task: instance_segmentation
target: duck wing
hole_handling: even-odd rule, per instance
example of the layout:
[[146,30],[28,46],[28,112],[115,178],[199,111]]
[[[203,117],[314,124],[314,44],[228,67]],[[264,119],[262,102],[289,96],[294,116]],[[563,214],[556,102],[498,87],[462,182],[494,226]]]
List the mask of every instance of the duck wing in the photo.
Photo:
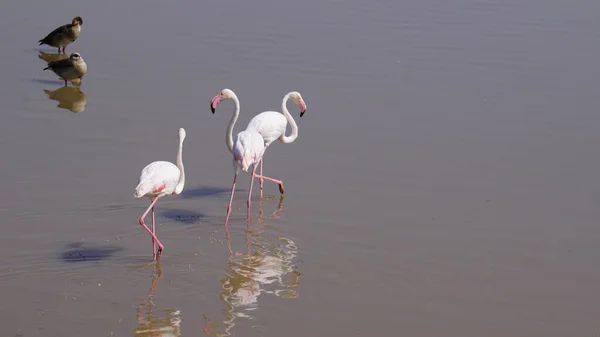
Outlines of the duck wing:
[[48,34],[47,36],[42,39],[38,41],[40,45],[44,44],[48,44],[52,42],[52,40],[59,36],[67,36],[70,34],[70,30],[69,30],[72,25],[73,24],[66,24],[57,28]]
[[58,70],[65,69],[72,67],[72,60],[69,58],[66,59],[54,61],[49,62],[47,67],[42,70],[45,70],[50,69],[54,71]]

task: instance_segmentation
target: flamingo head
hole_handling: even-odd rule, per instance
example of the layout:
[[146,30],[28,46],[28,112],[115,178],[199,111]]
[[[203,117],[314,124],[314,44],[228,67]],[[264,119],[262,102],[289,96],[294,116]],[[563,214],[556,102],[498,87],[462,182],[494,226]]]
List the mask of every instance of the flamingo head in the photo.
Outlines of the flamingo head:
[[295,91],[291,93],[290,97],[300,108],[301,109],[300,116],[301,118],[303,116],[307,109],[306,105],[300,93]]
[[186,132],[184,128],[180,128],[178,132],[179,132],[179,137],[182,142],[184,141],[182,140],[184,140],[186,136]]
[[213,97],[211,101],[211,110],[214,115],[215,111],[215,110],[220,101],[226,99],[232,99],[235,95],[232,90],[228,89],[223,89],[220,93]]

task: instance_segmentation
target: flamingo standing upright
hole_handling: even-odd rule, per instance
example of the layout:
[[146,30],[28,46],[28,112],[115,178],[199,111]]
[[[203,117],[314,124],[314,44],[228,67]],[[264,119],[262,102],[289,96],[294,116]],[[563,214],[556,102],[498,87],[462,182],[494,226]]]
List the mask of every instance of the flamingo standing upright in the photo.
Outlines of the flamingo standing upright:
[[[179,128],[179,144],[176,165],[170,162],[164,161],[156,161],[147,165],[142,171],[134,194],[135,198],[147,197],[151,200],[151,204],[139,219],[139,224],[152,236],[153,252],[153,260],[155,261],[159,259],[165,246],[156,237],[155,230],[154,207],[159,198],[172,194],[175,195],[180,194],[183,190],[185,182],[185,176],[182,155],[183,142],[186,136],[185,128]],[[145,225],[144,219],[150,210],[152,210],[152,231]],[[158,250],[155,248],[158,244]]]
[[[284,143],[292,143],[298,136],[298,128],[296,123],[287,108],[287,102],[290,98],[301,108],[300,117],[302,117],[306,111],[306,105],[300,93],[296,91],[291,91],[283,97],[281,109],[283,114],[275,111],[266,111],[259,114],[252,118],[245,130],[256,130],[263,138],[265,142],[265,150],[273,142],[277,139]],[[264,156],[260,163],[260,170],[258,175],[260,186],[260,196],[262,199],[263,193],[263,183],[264,179],[272,181],[279,185],[280,193],[284,194],[283,182],[263,175],[263,166]],[[285,135],[287,124],[289,122],[291,126],[291,133],[289,137]]]
[[235,107],[234,113],[226,129],[226,144],[228,149],[233,155],[233,162],[235,174],[233,181],[230,199],[228,206],[225,224],[226,230],[231,211],[232,203],[237,177],[241,169],[247,173],[249,168],[252,165],[252,176],[250,180],[250,184],[247,202],[247,217],[250,218],[251,196],[254,178],[256,173],[256,166],[262,159],[265,149],[263,137],[256,131],[251,129],[242,131],[237,134],[235,140],[233,138],[233,128],[239,116],[240,110],[240,105],[239,100],[234,92],[229,89],[223,89],[220,93],[213,97],[211,101],[211,110],[213,114],[220,101],[230,99],[234,101]]

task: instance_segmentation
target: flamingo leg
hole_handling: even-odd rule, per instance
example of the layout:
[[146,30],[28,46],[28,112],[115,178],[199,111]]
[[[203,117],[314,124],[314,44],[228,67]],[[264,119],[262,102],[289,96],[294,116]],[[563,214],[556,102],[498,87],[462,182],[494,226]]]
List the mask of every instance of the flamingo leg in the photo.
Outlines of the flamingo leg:
[[256,178],[259,178],[260,184],[260,196],[262,199],[263,195],[263,184],[264,180],[268,180],[277,183],[279,186],[280,193],[283,194],[284,190],[283,181],[264,176],[263,173],[263,167],[262,169],[264,157],[264,155],[260,162],[260,171],[258,175],[255,175]]
[[261,178],[259,178],[260,186],[260,198],[263,198],[263,188],[264,178],[262,178],[263,175],[263,167],[264,155],[260,162],[260,176]]
[[252,176],[252,177],[250,180],[250,184],[247,202],[247,218],[250,219],[250,214],[251,200],[251,196],[253,185],[254,179],[256,176],[256,172],[257,164],[253,165]]
[[228,226],[227,228],[229,217],[231,212],[233,196],[234,196],[235,184],[236,186],[237,172],[234,176],[231,193],[230,200],[228,206],[225,223],[225,228],[228,232]]
[[284,190],[283,181],[272,178],[266,176],[260,175],[255,175],[255,178],[257,178],[271,181],[278,184],[279,186],[280,193],[283,194],[284,192]]
[[147,209],[139,219],[139,222],[142,227],[149,233],[156,242],[158,245],[158,251],[156,252],[156,256],[154,256],[154,252],[153,251],[154,260],[158,260],[160,257],[164,248],[164,246],[158,239],[154,233],[145,225],[144,220],[146,216],[154,206],[158,200],[160,198],[155,198]]
[[[155,227],[155,214],[154,205],[152,208],[152,231],[156,236]],[[152,240],[153,248],[153,259],[156,259],[156,242],[153,236]]]

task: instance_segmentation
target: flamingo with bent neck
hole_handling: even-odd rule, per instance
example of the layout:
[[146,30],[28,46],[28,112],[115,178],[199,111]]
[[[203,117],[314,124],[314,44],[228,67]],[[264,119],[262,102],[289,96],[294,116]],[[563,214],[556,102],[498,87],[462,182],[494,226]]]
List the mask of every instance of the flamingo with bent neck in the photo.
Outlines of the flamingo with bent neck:
[[[302,117],[306,111],[306,105],[300,93],[296,91],[292,91],[284,96],[281,107],[282,113],[274,111],[266,111],[259,114],[252,118],[245,130],[255,130],[262,136],[265,142],[265,149],[278,138],[283,143],[293,143],[298,136],[298,128],[296,123],[287,108],[287,101],[290,99],[301,108],[300,117]],[[254,177],[259,177],[260,187],[260,197],[263,198],[263,184],[264,180],[269,180],[278,184],[281,195],[284,193],[283,182],[263,175],[263,164],[264,158],[260,160],[260,169],[259,174]],[[289,121],[291,128],[291,132],[290,136],[285,136],[286,128]]]
[[[153,260],[157,261],[162,254],[164,246],[157,238],[155,232],[155,226],[154,207],[159,198],[169,195],[175,195],[180,194],[183,190],[185,182],[185,177],[184,168],[182,160],[182,152],[183,142],[186,136],[185,128],[179,128],[179,145],[176,165],[170,162],[164,161],[156,161],[149,164],[143,169],[139,178],[138,183],[134,193],[134,198],[148,197],[152,202],[148,208],[139,219],[139,224],[152,236],[153,252]],[[152,231],[145,225],[144,219],[150,210],[152,210]],[[155,248],[158,244],[158,250]]]
[[234,92],[229,89],[223,89],[220,93],[213,97],[211,101],[211,110],[214,115],[217,105],[223,100],[230,99],[234,101],[235,107],[234,113],[226,129],[226,144],[229,151],[233,154],[234,176],[230,199],[228,206],[225,224],[226,230],[231,211],[232,203],[237,177],[241,170],[247,172],[252,165],[252,176],[250,180],[250,184],[247,202],[247,218],[250,219],[251,196],[257,165],[261,160],[265,152],[264,138],[256,131],[251,129],[242,131],[237,134],[234,141],[233,136],[233,128],[239,116],[240,110],[240,105],[239,100]]

